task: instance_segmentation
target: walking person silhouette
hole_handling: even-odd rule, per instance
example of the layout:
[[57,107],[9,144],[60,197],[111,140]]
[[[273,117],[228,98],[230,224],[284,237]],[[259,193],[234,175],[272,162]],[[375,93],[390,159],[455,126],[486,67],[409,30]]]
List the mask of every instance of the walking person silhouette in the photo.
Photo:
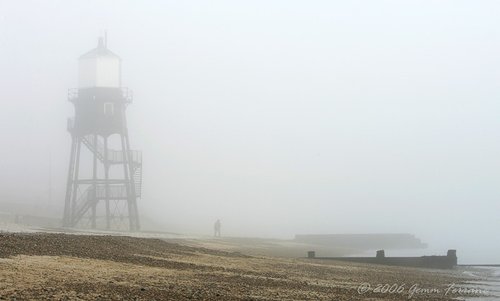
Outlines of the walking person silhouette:
[[221,237],[221,223],[219,219],[215,222],[214,227],[214,237]]

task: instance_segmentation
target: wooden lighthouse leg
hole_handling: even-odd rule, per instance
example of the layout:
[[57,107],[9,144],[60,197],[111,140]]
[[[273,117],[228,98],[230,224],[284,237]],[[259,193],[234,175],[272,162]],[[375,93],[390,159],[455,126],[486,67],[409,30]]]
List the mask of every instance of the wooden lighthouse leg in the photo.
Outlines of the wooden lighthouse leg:
[[[133,174],[134,176],[134,170],[132,164],[133,158],[128,158],[128,165],[130,176],[129,180],[131,189],[131,200],[129,208],[129,215],[131,220],[133,220],[134,228],[130,230],[136,231],[140,230],[140,226],[138,213],[137,202],[137,193],[135,190],[135,184]],[[125,136],[124,138],[127,151],[130,155],[130,146],[128,134],[128,130],[129,129],[125,128]]]
[[123,132],[121,134],[120,132],[121,145],[123,157],[124,183],[126,190],[126,194],[127,206],[129,222],[129,230],[134,232],[135,228],[135,224],[132,215],[131,211],[132,195],[132,190],[130,184],[130,177],[128,165],[130,164],[129,159],[129,150],[126,146],[125,139]]
[[91,228],[94,229],[96,228],[96,208],[98,200],[97,195],[98,195],[97,188],[98,190],[97,183],[97,161],[98,159],[97,154],[98,150],[97,148],[98,142],[98,138],[97,134],[94,134],[94,144],[95,148],[93,152],[93,188],[95,199],[91,200],[93,201],[91,209]]
[[63,227],[69,227],[71,218],[71,194],[73,182],[75,167],[75,157],[77,142],[77,138],[72,135],[72,141],[70,153],[70,161],[68,170],[67,183],[65,199],[65,204],[63,220]]
[[104,137],[104,160],[103,165],[104,163],[105,181],[105,195],[106,217],[106,229],[109,230],[111,225],[110,205],[109,200],[109,170],[110,166],[108,160],[108,137]]
[[79,182],[79,165],[80,161],[81,141],[81,137],[77,138],[76,148],[75,167],[74,173],[72,190],[71,199],[71,217],[70,222],[71,226],[75,226],[76,210],[76,201]]

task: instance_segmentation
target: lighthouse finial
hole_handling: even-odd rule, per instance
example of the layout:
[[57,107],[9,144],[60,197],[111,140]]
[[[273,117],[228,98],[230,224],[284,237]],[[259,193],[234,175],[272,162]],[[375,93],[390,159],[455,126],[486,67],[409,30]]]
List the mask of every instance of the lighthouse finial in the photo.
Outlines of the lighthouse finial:
[[98,40],[98,48],[105,48],[104,40],[103,37],[99,37]]

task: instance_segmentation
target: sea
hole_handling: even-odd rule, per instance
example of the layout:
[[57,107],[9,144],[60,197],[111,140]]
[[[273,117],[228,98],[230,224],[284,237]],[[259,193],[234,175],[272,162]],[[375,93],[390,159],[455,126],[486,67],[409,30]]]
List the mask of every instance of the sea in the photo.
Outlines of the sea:
[[[461,296],[456,300],[473,301],[500,301],[500,266],[481,266],[467,265],[470,264],[481,264],[485,263],[483,259],[468,258],[462,259],[459,252],[458,261],[459,265],[456,270],[457,272],[462,273],[464,277],[473,279],[464,284],[457,285],[457,289],[464,288],[464,290],[457,293]],[[386,250],[385,255],[389,257],[408,256],[441,255],[446,255],[446,251],[434,249],[409,249],[407,250]],[[358,254],[350,255],[353,256],[375,256],[376,250],[370,250]],[[471,297],[477,293],[485,296],[475,297]],[[496,262],[490,262],[496,265],[500,263]]]
[[485,296],[477,297],[467,297],[461,298],[461,300],[474,301],[496,301],[500,300],[500,267],[496,267],[477,266],[473,267],[460,267],[463,271],[463,275],[477,280],[468,281],[468,284],[460,286],[471,290],[472,291],[476,290]]

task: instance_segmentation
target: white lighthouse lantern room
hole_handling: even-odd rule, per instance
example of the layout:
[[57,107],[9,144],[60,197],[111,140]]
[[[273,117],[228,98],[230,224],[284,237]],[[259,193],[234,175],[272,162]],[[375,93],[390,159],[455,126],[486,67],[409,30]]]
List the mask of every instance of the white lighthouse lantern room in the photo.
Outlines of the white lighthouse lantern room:
[[106,42],[100,37],[98,43],[98,47],[90,51],[80,57],[79,61],[78,88],[81,89],[98,87],[117,88],[121,88],[121,60],[119,56],[107,49]]

